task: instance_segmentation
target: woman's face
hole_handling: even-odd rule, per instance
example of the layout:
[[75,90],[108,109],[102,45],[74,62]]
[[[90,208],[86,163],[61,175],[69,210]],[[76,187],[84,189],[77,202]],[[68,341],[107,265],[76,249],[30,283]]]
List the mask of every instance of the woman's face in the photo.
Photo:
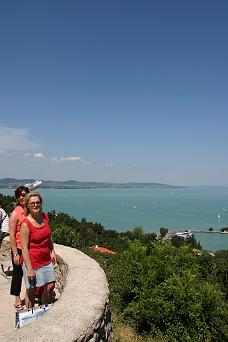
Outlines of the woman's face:
[[17,200],[22,207],[24,207],[25,203],[25,197],[27,193],[24,191],[23,190],[17,198]]
[[29,198],[28,205],[29,212],[32,214],[36,214],[40,212],[42,209],[42,204],[40,198],[37,196],[33,196]]

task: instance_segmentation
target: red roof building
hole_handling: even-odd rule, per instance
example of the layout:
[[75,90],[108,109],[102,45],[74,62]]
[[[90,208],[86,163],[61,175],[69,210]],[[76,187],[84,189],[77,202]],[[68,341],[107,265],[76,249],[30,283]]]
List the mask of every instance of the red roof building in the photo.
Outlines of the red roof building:
[[98,252],[111,254],[115,255],[117,253],[109,249],[104,247],[100,247],[97,245],[90,247],[94,252]]

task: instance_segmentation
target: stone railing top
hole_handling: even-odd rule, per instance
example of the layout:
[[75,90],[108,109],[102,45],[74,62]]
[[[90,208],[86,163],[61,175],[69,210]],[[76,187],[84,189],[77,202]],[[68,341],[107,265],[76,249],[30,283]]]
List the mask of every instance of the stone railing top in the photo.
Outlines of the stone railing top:
[[56,254],[60,255],[68,265],[69,268],[65,288],[59,299],[47,313],[46,315],[27,326],[23,327],[9,335],[3,341],[7,342],[14,341],[35,341],[39,342],[58,341],[75,341],[80,339],[86,333],[88,329],[95,328],[104,308],[105,304],[108,300],[109,291],[108,290],[108,285],[105,274],[97,262],[76,249],[55,244]]

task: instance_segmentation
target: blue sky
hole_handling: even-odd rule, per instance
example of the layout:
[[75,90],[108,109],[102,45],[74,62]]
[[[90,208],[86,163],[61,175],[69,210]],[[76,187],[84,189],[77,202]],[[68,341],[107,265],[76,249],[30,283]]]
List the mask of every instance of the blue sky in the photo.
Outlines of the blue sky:
[[0,1],[0,178],[6,177],[63,180],[126,182],[158,182],[181,185],[228,185],[228,133],[228,23],[227,19],[228,1],[182,1],[123,1],[52,1]]

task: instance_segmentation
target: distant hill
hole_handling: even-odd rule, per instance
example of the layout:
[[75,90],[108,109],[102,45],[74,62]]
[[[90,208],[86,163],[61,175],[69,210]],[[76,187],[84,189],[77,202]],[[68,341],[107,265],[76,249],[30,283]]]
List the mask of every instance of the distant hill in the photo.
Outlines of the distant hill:
[[[44,188],[48,189],[52,188],[57,189],[84,189],[107,188],[143,188],[164,187],[173,187],[170,185],[159,183],[139,183],[135,182],[119,183],[94,182],[82,182],[74,180],[59,181],[43,180],[40,188]],[[35,181],[35,179],[22,179],[8,178],[0,179],[0,188],[5,189],[15,189],[19,186],[27,183],[31,183]]]

